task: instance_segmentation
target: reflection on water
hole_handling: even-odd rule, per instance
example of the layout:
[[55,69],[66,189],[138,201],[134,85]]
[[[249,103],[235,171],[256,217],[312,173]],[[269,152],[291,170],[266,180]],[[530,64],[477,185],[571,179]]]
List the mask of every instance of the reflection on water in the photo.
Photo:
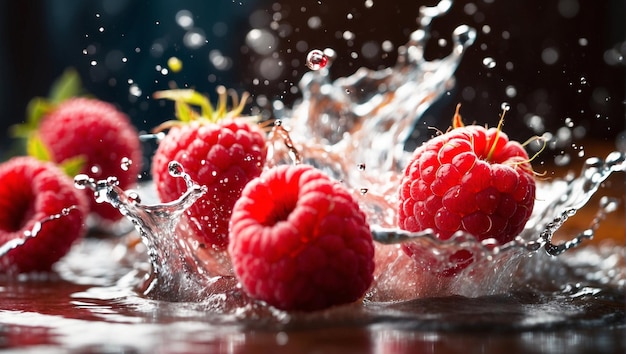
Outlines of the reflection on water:
[[[624,253],[607,246],[597,250],[584,249],[563,255],[549,262],[528,258],[521,270],[526,274],[545,271],[546,263],[559,281],[520,278],[519,290],[504,294],[476,297],[450,296],[394,302],[370,302],[348,305],[310,314],[291,314],[266,308],[253,310],[228,305],[229,299],[176,303],[142,298],[124,283],[122,272],[132,272],[133,264],[121,264],[117,255],[121,241],[89,239],[74,250],[57,268],[62,279],[37,282],[1,282],[0,348],[35,348],[42,353],[165,353],[214,352],[243,353],[275,349],[286,352],[304,352],[309,348],[331,353],[383,353],[406,352],[416,348],[432,352],[455,352],[478,345],[475,352],[488,351],[550,352],[595,349],[605,352],[622,352],[626,347],[626,306],[623,283],[611,283],[612,269],[624,269]],[[79,265],[86,262],[98,264],[98,273]],[[589,252],[599,257],[581,257],[574,252]],[[117,274],[107,278],[103,274]]]

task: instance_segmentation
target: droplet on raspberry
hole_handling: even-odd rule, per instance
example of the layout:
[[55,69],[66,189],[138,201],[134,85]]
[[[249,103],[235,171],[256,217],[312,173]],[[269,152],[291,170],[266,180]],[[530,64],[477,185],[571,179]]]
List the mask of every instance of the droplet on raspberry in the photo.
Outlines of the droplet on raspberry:
[[328,63],[329,59],[327,55],[321,50],[316,49],[309,52],[306,59],[306,65],[312,70],[319,70],[325,68]]

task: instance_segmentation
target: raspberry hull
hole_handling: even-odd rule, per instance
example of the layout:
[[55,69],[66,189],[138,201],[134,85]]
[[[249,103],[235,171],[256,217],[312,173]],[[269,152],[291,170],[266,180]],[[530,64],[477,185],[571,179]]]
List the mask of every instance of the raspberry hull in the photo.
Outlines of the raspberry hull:
[[311,166],[299,165],[295,166],[280,166],[268,171],[248,184],[244,190],[241,198],[235,205],[232,216],[229,249],[232,259],[234,270],[246,293],[283,310],[313,311],[358,300],[372,283],[374,266],[374,249],[370,231],[364,215],[353,198],[342,186]]
[[[459,230],[470,233],[480,240],[492,238],[501,244],[510,241],[522,231],[531,214],[534,205],[535,191],[534,174],[527,154],[520,144],[510,140],[503,132],[494,128],[488,129],[478,126],[468,126],[456,128],[427,142],[416,150],[412,160],[406,168],[400,188],[399,227],[409,231],[433,230],[441,240],[446,240]],[[450,261],[457,265],[448,271],[451,275],[471,262],[471,253],[461,250]],[[419,256],[420,251],[412,250],[410,243],[406,249],[410,255]]]

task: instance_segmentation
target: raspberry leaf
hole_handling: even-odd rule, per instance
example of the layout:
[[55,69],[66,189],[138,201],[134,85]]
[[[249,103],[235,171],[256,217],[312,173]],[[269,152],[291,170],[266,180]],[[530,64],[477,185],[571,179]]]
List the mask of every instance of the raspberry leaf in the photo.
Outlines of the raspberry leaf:
[[179,121],[184,122],[190,122],[195,119],[196,115],[191,108],[187,103],[180,101],[176,101],[175,103],[175,107],[176,115]]
[[45,115],[51,112],[62,102],[70,98],[75,97],[80,95],[82,91],[82,84],[78,73],[73,69],[68,69],[53,83],[48,97],[35,97],[29,101],[26,110],[26,118],[25,123],[15,125],[11,127],[11,133],[13,137],[20,138],[27,138],[38,129],[42,119]]
[[[51,152],[41,139],[38,134],[29,134],[26,145],[27,154],[41,161],[53,161]],[[80,155],[63,160],[58,166],[67,174],[72,178],[81,172],[86,163],[86,159],[84,155]]]
[[[185,123],[193,120],[204,119],[214,123],[225,118],[231,118],[240,116],[244,108],[249,95],[247,92],[242,93],[240,100],[235,91],[229,91],[223,86],[217,87],[218,98],[217,107],[214,108],[209,99],[209,98],[191,89],[179,89],[160,91],[154,93],[155,99],[167,99],[175,101],[178,121]],[[171,122],[165,122],[162,126],[158,126],[156,130],[161,130],[174,124]],[[232,108],[229,110],[227,106],[228,100],[229,95],[232,101]],[[190,106],[195,106],[200,107],[200,114],[196,113]]]
[[82,92],[82,83],[79,75],[75,69],[69,68],[54,82],[50,90],[49,94],[49,98],[50,102],[54,104],[58,104],[70,98],[80,96]]
[[11,136],[18,138],[27,138],[32,132],[36,131],[43,116],[54,109],[54,105],[47,99],[40,97],[35,97],[29,101],[26,111],[27,113],[25,122],[11,126]]
[[81,173],[86,163],[86,159],[84,155],[79,155],[65,160],[60,164],[60,168],[65,172],[65,174],[73,178],[80,173]]
[[26,144],[27,154],[39,160],[44,161],[51,161],[51,155],[48,149],[40,138],[37,134],[31,134],[28,139]]
[[[201,115],[204,117],[212,117],[214,114],[214,110],[208,98],[194,90],[190,89],[177,89],[173,90],[157,91],[153,95],[157,99],[168,99],[176,102],[187,103],[185,104],[197,106],[201,108]],[[185,114],[178,119],[184,122],[190,120],[183,120],[191,117]],[[179,107],[177,107],[177,113],[179,113]]]

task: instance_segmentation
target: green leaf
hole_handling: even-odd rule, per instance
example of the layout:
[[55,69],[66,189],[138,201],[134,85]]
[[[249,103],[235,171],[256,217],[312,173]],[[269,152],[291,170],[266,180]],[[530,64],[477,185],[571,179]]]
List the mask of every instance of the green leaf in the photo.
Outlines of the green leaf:
[[51,88],[49,96],[50,101],[57,104],[61,102],[70,98],[75,97],[80,95],[82,91],[82,85],[80,77],[77,71],[73,68],[69,68],[54,82]]
[[176,89],[174,90],[170,90],[158,91],[153,94],[156,99],[167,99],[172,100],[177,102],[181,101],[188,104],[197,106],[201,108],[201,115],[204,117],[213,117],[213,108],[208,98],[194,90],[190,89]]
[[49,151],[43,142],[37,134],[31,134],[28,139],[26,149],[28,155],[33,157],[39,160],[46,161],[51,161],[51,156]]
[[187,104],[181,101],[176,101],[175,104],[176,116],[180,122],[191,122],[194,118],[194,114],[190,106]]
[[81,172],[86,163],[86,158],[82,155],[72,157],[65,160],[60,164],[61,169],[69,176],[73,178]]

